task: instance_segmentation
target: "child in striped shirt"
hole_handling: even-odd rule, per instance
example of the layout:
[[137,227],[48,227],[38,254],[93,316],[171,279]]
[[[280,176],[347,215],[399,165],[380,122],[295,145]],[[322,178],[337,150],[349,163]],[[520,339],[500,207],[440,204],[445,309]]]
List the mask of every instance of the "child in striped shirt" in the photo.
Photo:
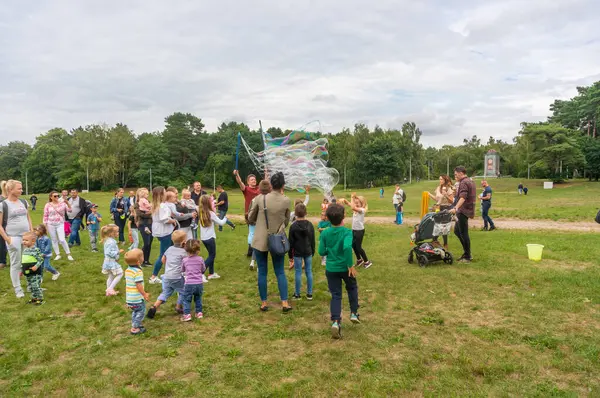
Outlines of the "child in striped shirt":
[[132,311],[132,327],[130,331],[131,335],[137,335],[145,332],[146,330],[142,323],[145,317],[145,302],[149,300],[150,295],[144,289],[144,277],[141,265],[143,262],[143,252],[139,249],[134,249],[125,253],[125,261],[128,267],[125,272],[126,286],[126,301],[127,305]]

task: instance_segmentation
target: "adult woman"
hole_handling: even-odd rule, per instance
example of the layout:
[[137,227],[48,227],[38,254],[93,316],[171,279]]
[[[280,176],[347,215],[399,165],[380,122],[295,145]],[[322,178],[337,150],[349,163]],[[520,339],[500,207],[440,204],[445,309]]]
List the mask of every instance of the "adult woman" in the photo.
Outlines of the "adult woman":
[[[439,184],[434,193],[434,194],[429,193],[429,195],[432,199],[436,201],[436,205],[440,211],[447,210],[451,208],[454,200],[454,194],[453,185],[451,179],[446,175],[440,175],[439,180]],[[444,247],[446,250],[448,247],[448,240],[447,235],[443,235]],[[437,236],[434,237],[434,242],[438,241],[437,240]]]
[[[6,267],[7,259],[7,250],[6,243],[2,237],[0,235],[0,269]],[[0,196],[0,202],[4,201],[8,195],[3,190]],[[0,181],[0,186],[4,186],[6,183],[6,181]]]
[[22,241],[23,234],[33,229],[30,217],[27,208],[27,202],[18,198],[23,192],[21,181],[9,180],[1,182],[1,190],[6,195],[6,199],[0,204],[0,235],[6,243],[6,247],[10,258],[10,273],[13,286],[17,298],[21,298],[25,296],[20,283]]
[[124,188],[119,188],[115,196],[112,200],[110,204],[110,211],[114,219],[115,223],[119,228],[119,243],[124,244],[125,242],[124,233],[128,215],[129,205],[129,200],[124,197]]
[[[144,188],[137,189],[134,205],[135,222],[142,237],[143,245],[142,252],[143,250],[144,259],[143,266],[151,266],[150,262],[149,262],[153,237],[152,234],[152,213],[151,208],[147,202],[149,194],[148,189]],[[142,204],[140,207],[140,199],[142,199]]]
[[63,248],[69,260],[74,261],[65,237],[65,222],[67,210],[71,208],[68,201],[59,202],[60,194],[56,191],[52,191],[49,195],[49,202],[45,205],[44,210],[43,221],[51,238],[53,247],[56,254],[55,261],[57,261],[61,259],[59,247],[59,243]]
[[[277,233],[281,228],[288,225],[290,214],[290,199],[283,195],[285,181],[284,176],[280,171],[271,177],[272,192],[265,195],[257,196],[248,214],[248,222],[257,224],[252,241],[252,246],[258,265],[258,289],[262,303],[260,307],[261,311],[268,311],[268,305],[267,300],[268,246],[267,242],[269,234]],[[282,302],[283,312],[286,313],[292,309],[288,302],[288,291],[287,280],[284,271],[284,255],[275,255],[271,253],[274,271],[277,277],[279,291]]]
[[171,211],[166,203],[166,191],[164,187],[158,186],[153,189],[152,194],[152,235],[158,239],[160,243],[160,250],[158,258],[155,262],[153,272],[149,282],[151,284],[156,284],[162,282],[158,275],[162,266],[162,258],[167,249],[173,245],[171,238],[176,222],[171,216]]

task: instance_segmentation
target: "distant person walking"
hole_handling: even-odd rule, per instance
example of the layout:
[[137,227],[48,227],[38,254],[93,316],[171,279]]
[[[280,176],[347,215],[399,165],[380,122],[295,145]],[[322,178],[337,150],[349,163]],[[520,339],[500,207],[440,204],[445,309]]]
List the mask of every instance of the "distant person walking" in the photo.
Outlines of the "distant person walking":
[[482,216],[484,223],[483,231],[491,231],[496,229],[493,221],[489,215],[489,211],[491,207],[492,203],[492,189],[489,185],[486,180],[482,180],[481,184],[484,189],[481,195],[480,194],[481,202]]
[[523,194],[524,190],[524,187],[522,183],[519,183],[518,187],[518,191],[519,195]]
[[23,298],[24,296],[20,281],[20,275],[22,271],[22,265],[21,261],[22,253],[22,243],[23,235],[32,230],[32,224],[26,200],[20,198],[23,190],[21,182],[16,180],[9,180],[1,182],[1,189],[5,199],[0,204],[0,235],[5,243],[10,259],[10,274],[15,294],[17,298]]
[[[224,219],[228,211],[228,196],[227,192],[223,189],[222,185],[217,185],[217,191],[219,194],[216,205],[217,206],[218,216],[219,219]],[[229,220],[225,223],[230,226],[234,231],[235,225]],[[219,225],[219,231],[222,231],[222,227],[223,226]]]
[[61,259],[59,244],[62,246],[70,261],[74,261],[65,237],[65,222],[67,211],[71,208],[68,200],[59,201],[59,195],[57,191],[51,191],[49,195],[49,201],[44,208],[43,221],[52,241],[52,245],[56,256],[53,260],[57,261]]
[[38,197],[34,194],[32,194],[30,198],[30,202],[32,207],[32,211],[34,211],[36,210],[36,206],[38,199]]
[[129,211],[129,199],[124,198],[124,188],[119,188],[115,196],[112,200],[110,204],[110,211],[113,216],[115,223],[119,228],[119,232],[118,236],[119,242],[122,246],[125,242],[125,238],[124,236],[125,228],[127,223],[127,219]]
[[396,215],[395,219],[395,223],[402,226],[403,220],[403,203],[406,198],[405,192],[401,189],[399,184],[396,184],[395,189],[393,196],[393,203],[395,210]]
[[380,188],[380,198],[383,198],[384,196],[384,188],[382,188],[384,187]]
[[460,241],[464,251],[463,255],[459,258],[458,262],[468,263],[472,262],[471,245],[468,228],[468,219],[474,217],[474,208],[476,193],[475,186],[471,179],[467,177],[465,166],[459,166],[454,169],[455,180],[459,181],[458,191],[456,196],[457,202],[455,206],[449,211],[457,216],[454,232]]
[[71,233],[69,239],[69,246],[81,246],[81,240],[79,234],[79,232],[84,215],[86,215],[87,211],[87,205],[85,199],[80,197],[77,189],[71,189],[71,196],[68,200],[70,207],[67,212],[68,219],[71,224]]

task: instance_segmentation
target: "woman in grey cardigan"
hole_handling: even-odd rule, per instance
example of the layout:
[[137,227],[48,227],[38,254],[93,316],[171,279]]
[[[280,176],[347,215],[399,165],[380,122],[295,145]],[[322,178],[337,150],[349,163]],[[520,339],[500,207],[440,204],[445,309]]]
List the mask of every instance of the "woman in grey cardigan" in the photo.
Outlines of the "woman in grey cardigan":
[[[249,223],[256,223],[252,245],[258,266],[258,289],[262,303],[260,308],[263,312],[268,310],[267,296],[268,250],[268,235],[276,233],[281,229],[286,227],[289,221],[290,213],[290,199],[284,195],[284,191],[285,179],[283,173],[279,172],[271,177],[272,192],[265,195],[260,195],[255,198],[248,215]],[[288,302],[288,291],[287,280],[284,270],[284,255],[279,256],[271,254],[274,271],[277,277],[279,291],[282,302],[283,312],[286,313],[293,309]],[[265,204],[269,227],[267,230],[265,214]]]

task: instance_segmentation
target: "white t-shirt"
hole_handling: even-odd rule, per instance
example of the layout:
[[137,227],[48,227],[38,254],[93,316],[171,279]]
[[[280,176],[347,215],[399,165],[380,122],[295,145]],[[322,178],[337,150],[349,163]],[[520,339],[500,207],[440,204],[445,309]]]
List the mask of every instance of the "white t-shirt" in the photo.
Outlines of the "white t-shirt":
[[79,214],[81,209],[80,206],[80,202],[79,197],[75,198],[69,198],[68,201],[71,207],[71,211],[67,210],[67,215],[69,219],[73,219]]
[[359,208],[358,211],[354,211],[353,213],[352,226],[352,230],[364,230],[365,228],[364,224],[365,220],[365,216],[366,210],[363,208]]
[[199,218],[198,223],[200,231],[200,240],[204,241],[208,240],[212,238],[216,238],[216,235],[214,225],[216,224],[221,226],[225,225],[227,221],[227,217],[224,217],[223,220],[219,219],[212,210],[210,213],[210,218],[212,222],[209,226],[203,226],[201,221]]
[[393,198],[393,204],[399,204],[403,202],[402,198],[403,196],[403,191],[404,190],[400,189],[398,191],[394,193]]

